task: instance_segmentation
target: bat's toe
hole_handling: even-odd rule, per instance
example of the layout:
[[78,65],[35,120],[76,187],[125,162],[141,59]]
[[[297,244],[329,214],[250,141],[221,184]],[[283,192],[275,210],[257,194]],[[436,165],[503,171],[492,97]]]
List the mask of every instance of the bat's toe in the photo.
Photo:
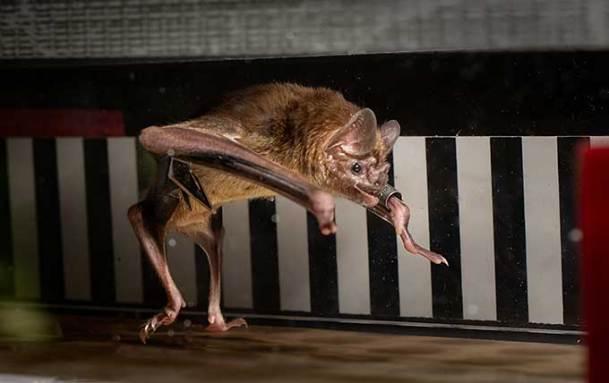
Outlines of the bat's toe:
[[248,324],[244,318],[238,318],[228,322],[225,322],[224,319],[221,320],[217,320],[212,323],[210,323],[206,329],[206,331],[211,332],[225,332],[233,328],[239,328],[237,327],[247,328]]

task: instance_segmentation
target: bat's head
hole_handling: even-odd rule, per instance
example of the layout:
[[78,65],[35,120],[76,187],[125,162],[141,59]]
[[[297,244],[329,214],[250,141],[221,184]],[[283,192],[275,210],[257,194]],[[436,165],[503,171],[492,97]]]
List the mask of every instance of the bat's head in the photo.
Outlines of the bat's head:
[[400,133],[400,126],[397,121],[393,120],[387,122],[378,127],[375,115],[369,108],[358,110],[347,123],[332,133],[326,147],[326,168],[329,174],[327,178],[327,187],[347,198],[362,205],[369,207],[376,205],[379,201],[377,196],[387,183],[390,166],[387,157],[390,152]]

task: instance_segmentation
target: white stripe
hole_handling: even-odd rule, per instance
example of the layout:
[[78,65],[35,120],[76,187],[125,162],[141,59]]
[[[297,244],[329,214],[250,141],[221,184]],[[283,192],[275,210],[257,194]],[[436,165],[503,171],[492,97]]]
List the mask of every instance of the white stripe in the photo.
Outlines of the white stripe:
[[109,138],[107,142],[109,167],[109,175],[112,218],[113,244],[116,292],[116,302],[126,302],[142,303],[143,297],[141,255],[139,245],[127,217],[128,208],[137,202],[138,197],[137,180],[137,165],[135,139],[131,137],[123,137],[119,138]]
[[195,261],[195,245],[190,239],[183,235],[178,233],[172,233],[167,236],[166,247],[168,261],[171,274],[183,297],[188,307],[192,307],[196,306],[197,300],[196,270]]
[[492,184],[490,154],[490,141],[488,137],[456,137],[456,143],[458,178],[459,214],[463,302],[463,319],[482,320],[496,320],[496,298],[492,192]]
[[525,214],[529,321],[533,323],[563,323],[561,253],[559,203],[557,150],[556,137],[522,137],[523,159],[524,200]]
[[276,200],[279,276],[281,310],[311,311],[310,297],[309,264],[307,222],[306,209],[279,195]]
[[40,287],[36,201],[32,140],[28,138],[8,138],[7,143],[8,173],[9,185],[9,194],[11,214],[11,220],[15,274],[15,292],[17,298],[31,298],[35,299],[40,297]]
[[590,139],[590,143],[591,147],[609,147],[609,136],[591,136]]
[[245,200],[222,205],[222,219],[225,230],[225,236],[223,242],[223,290],[224,306],[234,308],[253,308],[252,268],[249,217],[249,202]]
[[338,198],[336,202],[336,221],[338,228],[336,235],[338,291],[339,297],[339,309],[340,313],[361,314],[370,314],[370,295],[367,228],[366,210],[349,201]]
[[89,252],[87,217],[86,188],[84,161],[84,152],[82,138],[56,138],[59,195],[61,222],[65,298],[73,300],[90,300],[91,296]]
[[[393,150],[395,187],[402,193],[404,200],[411,209],[411,217],[409,227],[411,233],[420,245],[429,247],[430,238],[429,229],[426,160],[426,152],[425,137],[400,137],[396,143]],[[398,268],[399,278],[400,312],[401,316],[416,317],[432,317],[432,299],[430,263],[422,257],[409,254],[405,251],[401,242],[398,237]]]

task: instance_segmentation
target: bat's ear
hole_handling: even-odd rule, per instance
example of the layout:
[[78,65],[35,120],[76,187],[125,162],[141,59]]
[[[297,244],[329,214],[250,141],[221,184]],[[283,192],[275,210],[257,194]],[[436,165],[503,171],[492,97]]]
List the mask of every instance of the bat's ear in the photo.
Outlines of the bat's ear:
[[395,120],[391,120],[384,123],[380,128],[381,132],[381,136],[387,152],[388,153],[391,151],[400,134],[400,127],[399,123]]
[[332,137],[329,142],[328,149],[331,149],[340,146],[343,151],[349,154],[356,155],[363,155],[371,152],[375,146],[376,140],[376,133],[377,127],[375,113],[371,110],[366,108],[359,111],[352,116],[348,123],[338,130]]

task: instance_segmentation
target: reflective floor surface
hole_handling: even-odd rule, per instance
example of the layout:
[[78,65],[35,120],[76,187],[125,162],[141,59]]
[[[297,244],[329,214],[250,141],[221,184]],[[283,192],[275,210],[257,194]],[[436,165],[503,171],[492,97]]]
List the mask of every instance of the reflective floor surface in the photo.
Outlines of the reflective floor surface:
[[237,329],[225,334],[209,334],[204,331],[204,326],[181,320],[170,329],[157,332],[146,346],[137,341],[138,320],[87,316],[47,316],[41,319],[21,313],[5,316],[0,339],[0,382],[50,382],[77,381],[116,382],[332,382],[510,382],[584,382],[584,350],[582,346],[453,338],[397,335],[297,328],[254,326],[247,329]]

